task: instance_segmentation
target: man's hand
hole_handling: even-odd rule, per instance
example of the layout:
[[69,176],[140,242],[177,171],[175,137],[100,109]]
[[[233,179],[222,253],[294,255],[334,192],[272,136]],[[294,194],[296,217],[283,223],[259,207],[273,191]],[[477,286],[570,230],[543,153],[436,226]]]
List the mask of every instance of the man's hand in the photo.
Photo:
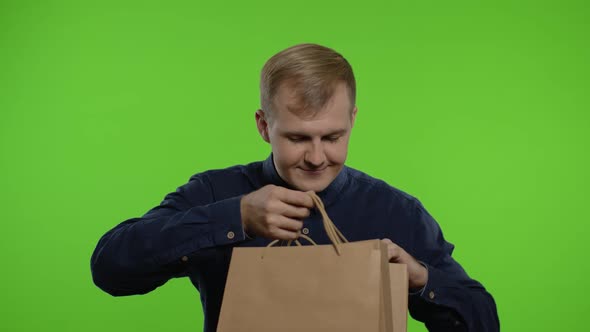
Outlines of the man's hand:
[[268,185],[241,198],[240,206],[243,226],[246,233],[272,239],[289,240],[293,240],[298,238],[303,225],[302,220],[310,215],[310,209],[314,207],[313,200],[307,193],[273,185]]
[[393,263],[397,263],[406,264],[407,266],[409,278],[409,288],[418,290],[423,288],[426,284],[428,279],[428,273],[427,269],[414,258],[410,255],[403,249],[394,243],[389,239],[382,239],[382,242],[388,245],[388,250],[389,262]]

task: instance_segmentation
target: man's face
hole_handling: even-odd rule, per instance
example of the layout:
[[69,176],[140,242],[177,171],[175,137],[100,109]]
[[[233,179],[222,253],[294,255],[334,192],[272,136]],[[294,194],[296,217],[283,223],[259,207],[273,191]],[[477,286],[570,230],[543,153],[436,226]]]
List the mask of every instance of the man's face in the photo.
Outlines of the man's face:
[[262,110],[256,113],[257,125],[262,138],[271,144],[272,148],[275,166],[281,178],[296,189],[303,191],[312,190],[316,192],[324,190],[336,177],[343,167],[346,160],[349,140],[357,110],[355,106],[352,113],[346,85],[342,83],[336,87],[334,94],[326,106],[314,115],[303,117],[290,111],[296,104],[296,99],[291,89],[286,85],[282,85],[278,90],[270,123],[266,121]]

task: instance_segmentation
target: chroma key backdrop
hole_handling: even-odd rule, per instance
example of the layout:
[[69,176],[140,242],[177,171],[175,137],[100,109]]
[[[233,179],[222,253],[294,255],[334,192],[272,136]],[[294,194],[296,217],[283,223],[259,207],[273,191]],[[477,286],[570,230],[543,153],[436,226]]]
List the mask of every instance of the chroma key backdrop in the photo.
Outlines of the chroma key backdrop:
[[[348,164],[419,198],[440,224],[447,240],[456,246],[454,256],[474,279],[480,280],[495,297],[503,331],[583,331],[590,307],[586,294],[590,230],[588,213],[590,154],[590,6],[587,1],[453,1],[137,1],[27,1],[5,0],[0,2],[0,265],[0,331],[201,331],[203,322],[199,295],[187,279],[175,279],[147,295],[114,298],[94,287],[90,272],[90,256],[100,236],[121,221],[142,215],[195,173],[267,158],[271,148],[258,136],[253,116],[259,105],[258,79],[261,67],[270,56],[287,47],[304,42],[318,43],[338,50],[351,62],[357,78],[359,115],[352,134]],[[409,331],[427,331],[421,324],[410,319]]]

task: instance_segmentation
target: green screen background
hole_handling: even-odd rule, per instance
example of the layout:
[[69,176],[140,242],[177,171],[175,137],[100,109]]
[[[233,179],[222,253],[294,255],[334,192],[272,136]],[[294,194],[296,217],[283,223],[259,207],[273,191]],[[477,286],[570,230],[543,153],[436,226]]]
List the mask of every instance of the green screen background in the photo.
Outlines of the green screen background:
[[[584,1],[398,1],[353,3],[312,1],[282,2],[116,1],[0,1],[0,181],[1,192],[0,289],[1,331],[199,331],[202,325],[200,300],[188,279],[175,279],[148,295],[113,298],[92,285],[89,258],[100,236],[122,220],[141,215],[196,172],[264,159],[270,151],[255,130],[254,113],[258,106],[258,74],[266,59],[282,49],[300,42],[320,43],[340,51],[352,64],[357,77],[359,111],[347,163],[419,198],[441,225],[447,239],[456,245],[455,255],[472,277],[481,281],[496,298],[503,331],[581,331],[589,308],[586,285],[589,228],[586,207],[589,181],[590,6]],[[411,321],[409,331],[425,331],[421,324]]]

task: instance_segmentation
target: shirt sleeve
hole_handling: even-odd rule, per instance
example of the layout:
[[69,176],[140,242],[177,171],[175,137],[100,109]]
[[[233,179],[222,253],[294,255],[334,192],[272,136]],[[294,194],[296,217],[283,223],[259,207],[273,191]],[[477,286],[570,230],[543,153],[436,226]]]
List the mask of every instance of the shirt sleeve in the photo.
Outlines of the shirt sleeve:
[[409,307],[410,313],[414,319],[424,322],[429,331],[463,331],[492,332],[499,331],[499,321],[495,302],[493,298],[480,283],[470,278],[464,270],[452,257],[454,246],[446,241],[438,224],[424,208],[420,202],[416,200],[412,213],[413,230],[412,255],[426,266],[428,273],[428,281],[424,288],[418,292],[411,294],[409,298]]
[[246,239],[241,221],[240,202],[242,195],[216,201],[205,173],[193,176],[188,183],[180,187],[174,192],[167,195],[160,205],[147,212],[143,217],[126,220],[109,231],[101,237],[91,257],[91,270],[94,283],[104,291],[114,296],[145,294],[162,285],[172,278],[185,276],[188,256],[202,249],[235,244]]

